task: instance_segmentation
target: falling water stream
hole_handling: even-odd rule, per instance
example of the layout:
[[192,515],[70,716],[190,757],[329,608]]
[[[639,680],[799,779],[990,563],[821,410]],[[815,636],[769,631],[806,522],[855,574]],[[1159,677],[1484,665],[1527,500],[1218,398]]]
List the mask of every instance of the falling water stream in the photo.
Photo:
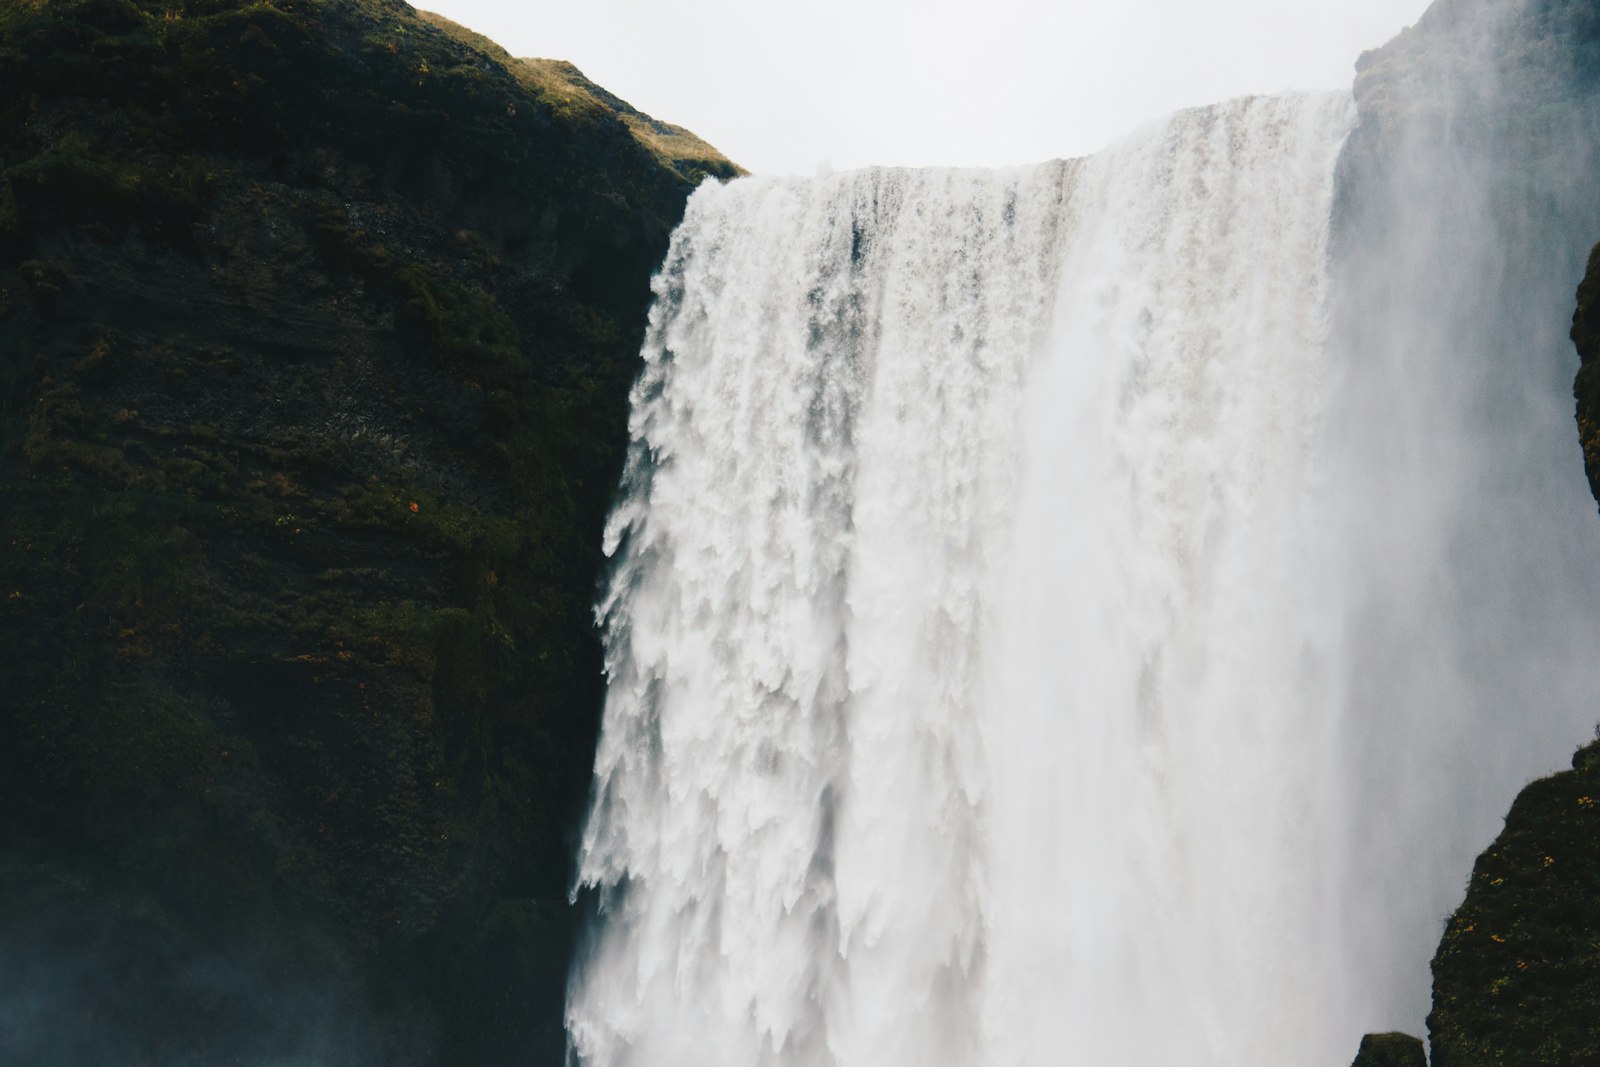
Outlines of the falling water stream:
[[616,567],[601,606],[610,687],[578,882],[597,891],[601,917],[573,980],[567,1021],[576,1060],[590,1067],[1276,1067],[1347,1062],[1363,1027],[1361,966],[1346,935],[1355,798],[1337,754],[1348,747],[1353,599],[1340,455],[1329,455],[1330,417],[1346,375],[1330,339],[1330,240],[1335,164],[1355,116],[1346,94],[1252,98],[1178,114],[1090,158],[1011,170],[873,170],[807,179],[748,178],[696,192],[662,269],[632,408],[632,455],[606,541]]

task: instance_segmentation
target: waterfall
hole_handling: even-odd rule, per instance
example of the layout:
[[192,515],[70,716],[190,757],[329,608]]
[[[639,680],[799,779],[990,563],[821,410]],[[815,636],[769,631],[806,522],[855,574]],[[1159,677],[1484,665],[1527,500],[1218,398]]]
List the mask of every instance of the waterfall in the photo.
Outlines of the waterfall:
[[568,1023],[577,1059],[594,1067],[1288,1064],[1352,1043],[1334,893],[1343,819],[1329,752],[1341,709],[1340,628],[1319,605],[1332,594],[1317,447],[1327,400],[1328,247],[1335,161],[1353,117],[1345,95],[1252,98],[1177,115],[1091,158],[999,172],[873,170],[806,180],[752,178],[696,192],[662,269],[633,405],[631,457],[606,541],[616,569],[601,606],[610,687],[578,880],[597,889],[602,918],[573,980]]

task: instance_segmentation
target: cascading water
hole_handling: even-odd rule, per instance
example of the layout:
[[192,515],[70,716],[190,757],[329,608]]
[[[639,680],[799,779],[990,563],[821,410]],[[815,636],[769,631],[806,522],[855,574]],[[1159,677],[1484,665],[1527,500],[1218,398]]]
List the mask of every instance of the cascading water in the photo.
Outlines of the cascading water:
[[1331,594],[1317,446],[1327,397],[1327,246],[1335,160],[1353,117],[1345,96],[1256,98],[1178,115],[1091,159],[1004,172],[870,171],[806,181],[750,179],[697,192],[661,272],[632,423],[634,450],[607,540],[618,566],[603,606],[610,691],[579,881],[599,889],[603,919],[573,983],[568,1022],[577,1059],[594,1067],[1307,1064],[1352,1042],[1334,900],[1343,821],[1331,768],[1343,688],[1338,621],[1318,608]]

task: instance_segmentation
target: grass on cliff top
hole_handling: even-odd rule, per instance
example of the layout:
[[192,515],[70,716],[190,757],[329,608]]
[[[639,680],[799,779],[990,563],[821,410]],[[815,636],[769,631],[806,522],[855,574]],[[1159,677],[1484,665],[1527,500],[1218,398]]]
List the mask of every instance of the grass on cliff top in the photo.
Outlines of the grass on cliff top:
[[592,120],[604,116],[618,118],[632,135],[664,164],[691,178],[706,174],[728,177],[745,172],[720,152],[687,129],[651,118],[589,80],[574,64],[563,60],[515,57],[495,42],[429,10],[416,12],[420,19],[503,64],[526,88],[555,103],[559,110],[584,115]]
[[[133,157],[153,149],[240,148],[269,155],[321,138],[382,164],[401,146],[441,148],[454,158],[482,160],[482,173],[463,176],[522,188],[549,160],[519,156],[555,128],[641,145],[648,159],[691,182],[709,174],[730,178],[739,170],[694,135],[649,118],[583,78],[569,63],[518,60],[485,37],[392,0],[0,0],[0,148],[23,137],[48,136],[47,128],[23,129],[33,93],[107,104],[107,121],[123,127],[101,141],[118,142]],[[611,178],[624,184],[633,180],[624,165]],[[332,129],[332,114],[352,119]]]

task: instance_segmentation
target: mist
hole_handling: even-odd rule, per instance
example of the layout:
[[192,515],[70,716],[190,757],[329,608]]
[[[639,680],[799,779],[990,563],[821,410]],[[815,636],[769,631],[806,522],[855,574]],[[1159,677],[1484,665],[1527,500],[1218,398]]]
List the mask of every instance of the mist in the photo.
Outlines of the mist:
[[[1577,364],[1567,333],[1577,283],[1600,225],[1594,85],[1571,51],[1552,43],[1508,61],[1507,50],[1544,6],[1478,3],[1438,12],[1360,75],[1372,112],[1345,151],[1336,226],[1334,326],[1328,355],[1339,374],[1327,421],[1329,527],[1342,588],[1331,591],[1347,640],[1344,737],[1350,829],[1344,917],[1356,953],[1367,1029],[1416,1028],[1429,1003],[1428,963],[1445,919],[1459,902],[1475,855],[1490,843],[1515,793],[1530,779],[1563,768],[1576,745],[1593,736],[1600,685],[1600,529],[1575,440],[1570,383]],[[1385,63],[1409,65],[1403,93],[1387,82]]]
[[327,944],[286,922],[280,930],[256,920],[228,933],[214,930],[210,945],[193,938],[191,922],[109,893],[98,900],[80,897],[77,887],[62,886],[57,899],[11,908],[17,918],[0,927],[0,1062],[39,1067],[364,1067],[417,1062],[432,1040],[423,1021],[400,1023],[374,1001],[372,988]]

